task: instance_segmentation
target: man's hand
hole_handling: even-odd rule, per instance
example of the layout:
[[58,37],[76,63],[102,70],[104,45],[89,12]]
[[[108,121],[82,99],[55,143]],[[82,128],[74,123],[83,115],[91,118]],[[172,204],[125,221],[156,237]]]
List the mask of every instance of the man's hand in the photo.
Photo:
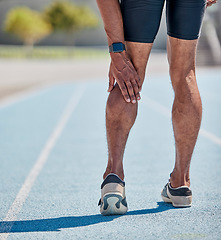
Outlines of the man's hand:
[[128,58],[125,52],[126,51],[119,53],[111,53],[111,62],[109,72],[109,87],[108,92],[109,92],[114,88],[115,79],[118,84],[125,101],[129,103],[129,102],[136,103],[137,100],[141,100],[140,99],[141,81],[137,73],[137,72],[132,63]]
[[206,5],[206,7],[210,7],[211,6],[217,2],[217,0],[207,0]]

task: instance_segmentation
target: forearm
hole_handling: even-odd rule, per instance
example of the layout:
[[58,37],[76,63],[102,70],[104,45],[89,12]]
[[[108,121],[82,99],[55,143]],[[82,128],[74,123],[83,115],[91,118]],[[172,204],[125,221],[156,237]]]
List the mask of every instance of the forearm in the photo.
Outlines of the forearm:
[[[111,64],[109,72],[109,93],[114,87],[115,80],[118,84],[122,94],[126,102],[136,103],[136,100],[140,100],[140,96],[139,92],[141,87],[141,81],[131,61],[128,57],[126,51],[120,52],[110,52],[111,60]],[[112,43],[120,42],[124,42],[124,33],[122,16],[120,7],[119,0],[96,0],[104,23],[104,26],[107,36],[108,43],[109,47]]]
[[99,8],[104,24],[104,27],[106,32],[108,43],[108,45],[110,45],[114,42],[124,42],[124,36],[123,25],[122,16],[120,8],[119,0],[97,0],[97,4]]

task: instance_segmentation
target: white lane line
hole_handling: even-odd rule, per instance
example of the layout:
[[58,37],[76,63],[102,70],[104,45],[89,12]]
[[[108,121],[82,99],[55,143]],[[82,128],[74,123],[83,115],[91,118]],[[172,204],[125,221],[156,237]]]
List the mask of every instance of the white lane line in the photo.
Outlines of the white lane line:
[[16,221],[18,215],[25,201],[28,196],[35,181],[47,160],[49,155],[55,144],[62,132],[66,124],[79,102],[85,90],[85,87],[80,89],[75,94],[76,90],[71,97],[61,117],[53,131],[46,144],[39,156],[36,162],[26,179],[17,195],[6,216],[3,220],[3,222],[0,227],[0,240],[6,240],[14,223],[13,221]]
[[155,101],[148,97],[144,95],[142,95],[142,103],[143,101],[145,105],[146,105],[155,111],[157,111],[157,112],[162,114],[163,115],[168,118],[171,118],[171,111],[166,107]]
[[201,128],[200,130],[200,134],[206,138],[207,138],[218,145],[221,146],[221,139],[213,134]]
[[[142,95],[142,99],[143,103],[155,111],[163,115],[168,118],[171,118],[171,110],[150,98],[146,96]],[[220,138],[208,131],[201,128],[199,134],[208,139],[214,143],[220,146],[221,146],[221,138]]]

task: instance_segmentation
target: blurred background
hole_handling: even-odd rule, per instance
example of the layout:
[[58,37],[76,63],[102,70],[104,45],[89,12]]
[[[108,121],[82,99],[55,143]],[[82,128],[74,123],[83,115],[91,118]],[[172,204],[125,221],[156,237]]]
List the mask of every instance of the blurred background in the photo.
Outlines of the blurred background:
[[[29,89],[33,87],[47,85],[55,82],[103,78],[107,75],[109,60],[106,37],[103,27],[102,21],[95,0],[74,0],[66,1],[40,0],[36,1],[32,0],[0,0],[0,100],[15,92]],[[207,9],[198,46],[197,65],[205,67],[221,67],[221,3],[219,0],[218,3]],[[160,29],[155,41],[151,57],[148,68],[150,72],[159,71],[166,72],[168,69],[166,57],[166,33],[165,12],[162,19]]]

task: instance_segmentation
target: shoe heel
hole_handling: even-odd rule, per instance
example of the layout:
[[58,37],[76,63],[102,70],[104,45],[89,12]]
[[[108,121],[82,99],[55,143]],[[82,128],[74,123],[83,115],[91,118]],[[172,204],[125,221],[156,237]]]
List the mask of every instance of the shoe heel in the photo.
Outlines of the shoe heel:
[[174,197],[174,195],[171,200],[172,200],[172,205],[175,207],[191,207],[192,203],[192,196],[178,196]]
[[121,215],[126,213],[127,211],[127,206],[123,205],[122,200],[123,202],[123,197],[118,194],[114,194],[114,193],[112,194],[107,194],[103,199],[103,205],[101,207],[100,211],[102,215]]

